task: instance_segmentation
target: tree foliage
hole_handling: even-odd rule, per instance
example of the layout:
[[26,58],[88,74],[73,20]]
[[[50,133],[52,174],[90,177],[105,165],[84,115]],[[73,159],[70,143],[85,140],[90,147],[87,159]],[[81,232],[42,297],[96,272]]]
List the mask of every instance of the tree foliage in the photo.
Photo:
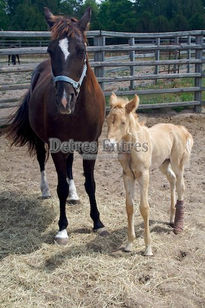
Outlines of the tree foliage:
[[44,6],[49,7],[54,14],[60,13],[79,18],[83,13],[86,7],[90,6],[92,9],[92,14],[91,29],[100,29],[114,31],[145,32],[155,32],[202,29],[205,29],[205,0],[128,0],[103,0],[100,5],[94,0],[6,0],[0,0],[0,30],[46,30],[47,26],[44,20],[43,11]]

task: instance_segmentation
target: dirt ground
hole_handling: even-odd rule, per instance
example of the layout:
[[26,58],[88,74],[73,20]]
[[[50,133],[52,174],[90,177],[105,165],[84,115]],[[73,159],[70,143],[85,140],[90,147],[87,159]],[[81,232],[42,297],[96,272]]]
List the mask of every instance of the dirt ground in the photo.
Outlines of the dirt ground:
[[[0,292],[0,307],[75,307],[103,308],[108,307],[161,307],[205,307],[205,206],[205,176],[205,158],[204,154],[205,138],[205,114],[173,113],[164,115],[154,114],[147,116],[147,126],[160,122],[169,122],[185,125],[194,136],[194,146],[190,164],[185,173],[186,192],[185,197],[185,229],[183,233],[176,236],[168,225],[170,198],[168,182],[158,170],[151,172],[149,196],[151,212],[151,219],[150,223],[154,257],[144,257],[143,223],[138,208],[138,190],[136,186],[136,207],[135,226],[137,238],[136,237],[133,253],[115,252],[126,240],[127,224],[125,209],[125,197],[120,165],[116,158],[105,157],[100,153],[96,166],[97,199],[102,220],[110,233],[108,237],[102,238],[92,232],[92,222],[89,216],[89,207],[88,198],[84,190],[81,158],[77,154],[74,165],[74,177],[81,200],[81,205],[67,206],[67,213],[69,220],[69,244],[63,248],[58,246],[52,241],[57,230],[58,215],[59,211],[56,190],[56,174],[51,158],[47,164],[47,174],[53,198],[41,201],[39,188],[40,176],[37,160],[29,157],[25,148],[10,148],[8,143],[2,135],[0,139]],[[100,139],[105,138],[106,126]]]

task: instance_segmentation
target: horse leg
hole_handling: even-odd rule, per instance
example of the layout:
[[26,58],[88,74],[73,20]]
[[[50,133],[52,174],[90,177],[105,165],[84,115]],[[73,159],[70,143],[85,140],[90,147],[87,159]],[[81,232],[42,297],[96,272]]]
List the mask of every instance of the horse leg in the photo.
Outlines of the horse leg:
[[20,59],[19,55],[16,55],[18,62],[19,66],[20,64]]
[[149,209],[148,196],[149,176],[149,170],[144,170],[141,174],[137,179],[140,185],[140,211],[142,216],[144,220],[144,225],[145,231],[144,235],[145,245],[146,247],[144,255],[147,256],[149,256],[153,255],[151,245],[151,239],[149,225]]
[[133,207],[134,197],[135,180],[133,176],[134,175],[129,175],[123,174],[123,179],[126,192],[126,208],[128,223],[128,242],[125,248],[125,251],[129,252],[132,251],[133,242],[135,238],[134,219],[134,211]]
[[42,198],[50,198],[51,196],[49,189],[49,188],[46,175],[45,168],[45,163],[46,155],[45,144],[39,139],[36,145],[37,159],[39,163],[41,175],[41,180],[40,187],[42,194]]
[[161,172],[166,176],[168,181],[169,181],[170,186],[171,198],[170,215],[170,224],[173,228],[174,225],[175,209],[176,198],[175,196],[176,184],[176,176],[174,172],[171,167],[170,161],[168,160],[166,160],[160,167]]
[[68,196],[69,188],[66,178],[67,177],[66,166],[66,160],[65,156],[61,153],[55,153],[57,154],[52,154],[52,156],[55,166],[57,173],[58,179],[57,192],[59,200],[60,206],[60,215],[58,224],[59,226],[59,232],[55,235],[55,240],[58,244],[63,245],[67,244],[68,240],[68,236],[67,231],[66,229],[68,225],[68,221],[66,215],[66,200]]
[[104,226],[100,219],[100,215],[98,210],[95,196],[95,192],[96,186],[95,188],[94,172],[95,160],[89,160],[83,159],[83,165],[85,180],[85,189],[88,195],[90,203],[90,217],[92,218],[94,225],[93,230],[103,236],[108,234],[108,232],[106,231]]
[[11,59],[11,55],[8,55],[8,65],[10,65]]
[[76,189],[75,183],[74,183],[72,171],[73,159],[74,154],[72,152],[68,157],[66,161],[67,175],[67,181],[69,185],[69,191],[68,202],[71,204],[75,204],[80,203],[80,202]]
[[12,64],[15,65],[16,65],[16,56],[14,55],[12,55]]

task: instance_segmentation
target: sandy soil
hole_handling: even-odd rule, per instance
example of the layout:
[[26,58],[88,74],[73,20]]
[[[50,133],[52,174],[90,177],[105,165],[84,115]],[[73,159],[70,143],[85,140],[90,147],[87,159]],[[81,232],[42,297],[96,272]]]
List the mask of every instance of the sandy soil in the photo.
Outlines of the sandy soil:
[[[52,243],[57,227],[59,209],[56,193],[56,174],[50,158],[46,167],[53,199],[41,200],[39,188],[40,175],[38,165],[35,159],[29,157],[25,148],[10,148],[4,137],[0,137],[0,232],[0,307],[7,307],[147,307],[205,307],[205,256],[204,252],[205,244],[205,210],[204,206],[205,200],[204,192],[205,188],[205,159],[204,155],[205,135],[205,115],[182,113],[181,114],[153,115],[147,117],[147,126],[160,122],[169,122],[185,125],[193,135],[194,139],[193,152],[190,165],[185,171],[186,195],[185,200],[186,210],[185,229],[183,233],[176,236],[168,225],[170,199],[168,183],[160,171],[151,172],[150,195],[151,219],[150,223],[154,257],[146,257],[142,255],[144,248],[142,219],[138,209],[138,190],[136,186],[136,210],[135,225],[137,237],[133,253],[115,252],[126,240],[127,224],[125,210],[125,197],[120,165],[117,160],[99,155],[96,166],[97,200],[102,219],[110,233],[108,237],[102,238],[92,232],[92,224],[89,214],[89,203],[83,187],[82,163],[80,158],[77,154],[74,166],[74,175],[81,201],[80,206],[67,206],[67,213],[69,220],[69,244],[65,247],[60,247]],[[101,140],[105,137],[106,127],[104,128]]]

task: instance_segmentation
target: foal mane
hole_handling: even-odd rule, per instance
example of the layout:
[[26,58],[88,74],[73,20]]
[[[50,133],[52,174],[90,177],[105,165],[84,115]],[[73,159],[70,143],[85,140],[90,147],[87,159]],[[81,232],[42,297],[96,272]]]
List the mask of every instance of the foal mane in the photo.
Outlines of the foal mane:
[[[81,33],[80,29],[76,26],[78,21],[76,18],[72,17],[71,18],[59,15],[60,16],[55,16],[55,22],[53,26],[51,28],[51,37],[53,40],[58,39],[60,39],[66,37],[74,37],[76,33],[77,34],[80,35]],[[84,33],[83,36],[85,42],[86,40],[85,34]]]

